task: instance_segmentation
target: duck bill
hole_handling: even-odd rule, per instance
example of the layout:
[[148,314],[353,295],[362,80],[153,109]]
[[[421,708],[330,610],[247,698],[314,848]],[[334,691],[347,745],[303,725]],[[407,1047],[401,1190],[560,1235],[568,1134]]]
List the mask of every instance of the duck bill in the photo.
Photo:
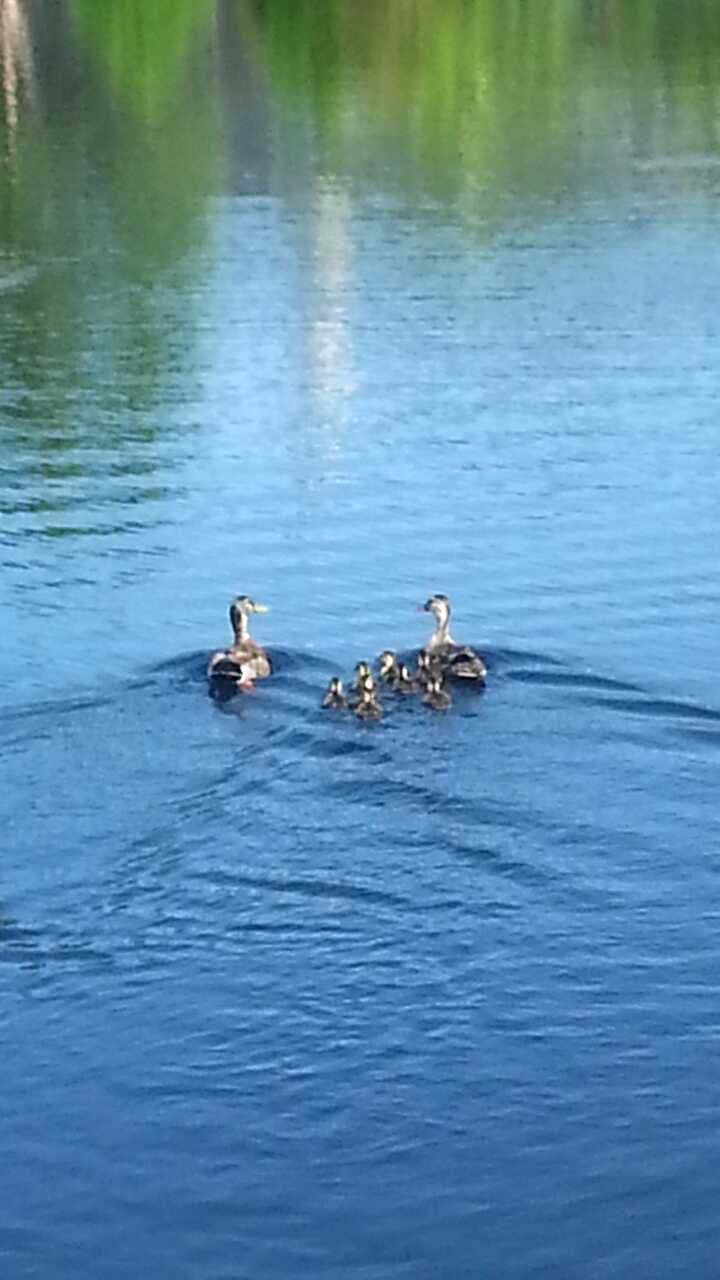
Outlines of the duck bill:
[[268,608],[265,604],[255,603],[254,606],[254,612],[261,614],[265,614],[268,612]]

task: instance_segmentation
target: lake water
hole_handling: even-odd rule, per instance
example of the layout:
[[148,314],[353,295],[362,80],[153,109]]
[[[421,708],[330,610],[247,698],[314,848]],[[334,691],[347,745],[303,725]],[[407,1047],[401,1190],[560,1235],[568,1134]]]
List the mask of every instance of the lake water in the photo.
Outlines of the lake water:
[[[354,5],[351,0],[181,0],[38,3],[0,3],[0,361],[1,762],[0,993],[4,1093],[0,1257],[6,1280],[315,1278],[568,1277],[595,1280],[713,1276],[717,1269],[717,1117],[720,1104],[720,873],[718,869],[718,342],[720,338],[720,19],[715,3],[412,0]],[[460,694],[444,718],[410,701],[371,727],[318,709],[327,678],[388,645],[412,652],[429,633],[416,608],[434,590],[452,596],[457,634],[487,655],[486,695]],[[223,710],[206,698],[204,662],[228,638],[227,603],[239,591],[269,604],[254,630],[276,656],[276,676]]]

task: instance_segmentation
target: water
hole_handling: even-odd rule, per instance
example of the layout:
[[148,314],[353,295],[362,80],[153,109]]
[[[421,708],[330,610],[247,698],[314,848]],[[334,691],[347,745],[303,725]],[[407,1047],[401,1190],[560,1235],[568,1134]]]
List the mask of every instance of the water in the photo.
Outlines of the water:
[[[3,591],[0,973],[5,1095],[0,1250],[4,1277],[284,1277],[677,1276],[714,1274],[720,885],[714,859],[719,722],[717,587],[718,18],[714,5],[517,3],[372,5],[316,4],[117,4],[112,22],[85,0],[51,7],[4,2],[2,16],[0,559]],[[491,671],[485,696],[460,695],[447,718],[395,704],[377,727],[319,712],[326,680],[388,644],[412,651],[428,633],[415,608],[434,589],[452,595],[459,637],[480,647]],[[242,590],[271,606],[255,631],[274,651],[278,674],[252,697],[221,711],[205,697],[205,657],[227,638],[226,606]]]

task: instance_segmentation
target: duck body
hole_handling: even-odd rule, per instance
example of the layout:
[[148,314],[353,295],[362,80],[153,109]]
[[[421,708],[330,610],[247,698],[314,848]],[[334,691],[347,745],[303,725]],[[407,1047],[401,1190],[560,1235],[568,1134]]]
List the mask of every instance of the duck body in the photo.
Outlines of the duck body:
[[354,708],[354,714],[359,718],[365,721],[377,721],[381,719],[383,715],[383,710],[381,705],[375,698],[370,699],[361,699]]
[[487,667],[481,656],[468,646],[458,645],[450,635],[449,624],[451,609],[449,599],[443,595],[437,594],[430,597],[420,609],[433,614],[436,622],[436,628],[424,650],[429,666],[439,670],[444,678],[479,683],[484,683],[487,675]]
[[437,711],[445,711],[451,706],[452,700],[448,691],[443,688],[439,680],[432,680],[428,687],[423,699],[424,704]]
[[399,667],[396,656],[392,651],[386,650],[379,654],[378,663],[380,678],[389,687],[394,688],[398,679]]
[[234,634],[234,643],[226,649],[216,652],[210,659],[207,670],[211,696],[217,696],[218,691],[223,690],[222,701],[236,692],[251,688],[254,680],[265,678],[272,674],[272,663],[265,649],[249,635],[248,618],[251,614],[268,612],[266,607],[257,603],[247,596],[238,596],[230,605],[229,615]]
[[252,677],[248,670],[243,664],[221,654],[217,654],[211,661],[211,665],[208,670],[209,694],[214,700],[221,703],[227,701],[240,692],[247,692],[253,688]]
[[403,663],[398,666],[397,673],[393,686],[395,692],[401,695],[405,696],[413,694],[418,691],[418,684],[416,679],[412,674],[407,666]]
[[471,647],[451,644],[435,650],[432,655],[444,678],[479,682],[484,683],[487,676],[487,668],[483,659]]

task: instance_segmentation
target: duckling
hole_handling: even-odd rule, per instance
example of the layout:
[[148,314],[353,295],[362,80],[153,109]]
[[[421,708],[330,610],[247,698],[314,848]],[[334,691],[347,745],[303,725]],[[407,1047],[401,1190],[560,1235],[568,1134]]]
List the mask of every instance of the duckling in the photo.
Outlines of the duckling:
[[401,664],[398,666],[396,679],[394,685],[395,692],[405,696],[417,692],[418,685],[411,672],[406,664]]
[[450,601],[446,595],[434,594],[418,610],[432,613],[436,621],[436,628],[425,649],[431,660],[436,658],[441,668],[443,676],[466,681],[485,682],[487,670],[484,660],[470,647],[456,644],[449,633],[449,623],[451,611]]
[[428,706],[437,711],[446,710],[451,706],[452,699],[449,693],[443,688],[440,679],[432,679],[428,685],[427,690],[423,698],[423,703]]
[[365,679],[369,677],[374,682],[370,666],[366,661],[358,661],[354,668],[356,675],[353,687],[359,692]]
[[394,687],[398,677],[398,665],[396,656],[392,651],[386,650],[379,655],[378,661],[380,678],[383,682],[392,687]]
[[369,664],[365,661],[359,661],[355,667],[355,679],[352,683],[350,697],[352,706],[360,700],[365,683],[369,680],[369,687],[374,692],[376,688],[376,683]]
[[371,676],[365,676],[359,692],[359,699],[354,707],[354,714],[363,720],[376,721],[382,718],[383,710],[378,700],[375,685]]
[[323,699],[322,706],[326,708],[341,709],[347,708],[348,702],[343,689],[342,679],[334,676],[331,680],[327,691]]
[[225,679],[232,674],[233,667],[244,673],[242,680],[236,688],[244,688],[255,679],[265,678],[272,673],[272,664],[266,651],[250,637],[248,629],[248,617],[255,613],[267,613],[267,607],[254,601],[249,596],[238,596],[232,601],[229,611],[230,620],[234,635],[234,642],[228,649],[216,652],[210,659],[207,670],[207,675],[212,687],[221,675]]
[[430,656],[426,650],[420,650],[417,656],[417,668],[415,676],[416,681],[419,688],[423,689],[427,687],[431,680],[440,676],[440,667],[438,662]]

